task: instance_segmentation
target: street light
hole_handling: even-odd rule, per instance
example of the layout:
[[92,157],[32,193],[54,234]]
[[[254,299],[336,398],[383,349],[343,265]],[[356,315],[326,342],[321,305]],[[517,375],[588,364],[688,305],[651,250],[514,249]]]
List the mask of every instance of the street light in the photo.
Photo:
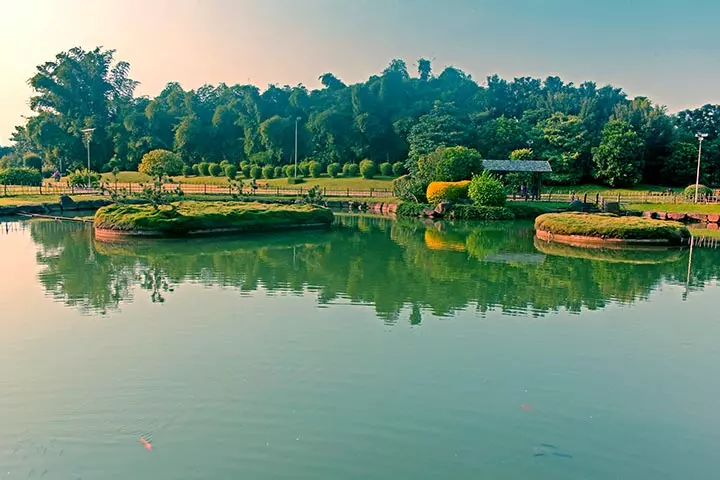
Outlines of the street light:
[[90,161],[90,144],[93,131],[94,133],[95,128],[89,128],[81,130],[84,136],[85,141],[87,150],[87,154],[88,168],[87,167],[88,175],[88,189],[92,188],[91,187],[91,183],[90,168],[91,170]]
[[696,184],[695,193],[695,203],[699,202],[698,201],[699,182],[700,176],[701,157],[702,147],[702,143],[704,139],[709,135],[705,133],[699,133],[695,135],[697,139],[698,137],[699,143],[698,157],[697,166]]
[[301,119],[301,117],[296,117],[295,124],[295,172],[294,177],[297,178],[298,158],[298,123]]

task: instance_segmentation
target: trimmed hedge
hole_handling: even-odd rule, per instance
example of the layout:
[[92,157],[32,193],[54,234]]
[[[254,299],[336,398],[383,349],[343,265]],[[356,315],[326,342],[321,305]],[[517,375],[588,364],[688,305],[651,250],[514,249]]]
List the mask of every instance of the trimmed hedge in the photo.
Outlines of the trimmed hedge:
[[471,181],[464,180],[466,181],[452,182],[431,182],[426,191],[426,196],[429,203],[433,204],[437,204],[445,200],[456,201],[462,198],[467,198],[468,194],[468,187]]
[[515,213],[511,209],[497,206],[486,206],[464,205],[454,205],[453,210],[454,218],[462,220],[474,220],[491,221],[512,220],[516,219]]
[[0,184],[7,185],[36,186],[40,186],[42,183],[42,176],[40,171],[32,168],[22,167],[17,168],[9,168],[0,170]]
[[339,163],[330,163],[327,167],[327,174],[332,178],[336,178],[341,171],[341,167]]
[[214,177],[218,177],[222,175],[223,171],[223,167],[220,165],[216,163],[211,163],[209,166],[209,171],[210,175]]
[[[714,190],[704,185],[700,184],[698,187],[698,194],[700,197],[707,196],[712,196]],[[684,197],[690,199],[694,199],[696,189],[695,185],[690,185],[684,189]]]
[[312,160],[314,161],[310,161],[308,165],[308,169],[310,174],[313,178],[317,178],[321,176],[323,170],[322,166],[319,162]]
[[372,160],[367,159],[360,161],[359,169],[361,174],[363,178],[368,179],[372,179],[375,175],[377,171],[376,164]]
[[399,177],[406,174],[407,170],[403,162],[397,162],[392,165],[392,171],[394,176]]
[[262,177],[266,179],[270,179],[274,178],[274,174],[275,170],[273,166],[271,165],[266,165],[266,166],[262,168]]
[[237,167],[229,163],[225,165],[224,170],[225,176],[229,179],[234,179],[237,177],[238,171]]
[[357,177],[359,174],[360,170],[358,165],[354,163],[347,163],[343,165],[342,173],[343,177]]
[[144,155],[138,167],[139,172],[151,176],[159,171],[164,174],[170,176],[176,176],[181,174],[184,164],[179,155],[170,151],[161,149],[157,149],[149,152]]
[[392,176],[393,174],[393,166],[392,164],[388,162],[384,162],[379,165],[379,170],[382,176]]

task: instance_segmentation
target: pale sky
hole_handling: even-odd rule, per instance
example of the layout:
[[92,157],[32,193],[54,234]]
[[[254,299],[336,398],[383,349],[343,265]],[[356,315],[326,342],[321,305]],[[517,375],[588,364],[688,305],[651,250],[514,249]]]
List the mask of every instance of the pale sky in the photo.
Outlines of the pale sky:
[[22,115],[29,115],[27,79],[32,76],[36,65],[53,59],[56,54],[77,45],[89,50],[98,45],[118,50],[115,58],[131,62],[131,78],[140,81],[139,95],[156,95],[169,81],[179,81],[187,90],[208,83],[252,83],[264,88],[270,83],[318,87],[318,75],[330,71],[347,83],[362,81],[379,72],[394,58],[404,58],[411,72],[418,57],[432,58],[436,73],[448,65],[457,66],[482,83],[487,75],[497,73],[503,77],[556,75],[576,83],[588,80],[621,87],[632,96],[644,95],[674,111],[720,101],[720,34],[716,26],[720,15],[720,2],[705,0],[431,0],[0,0],[0,144],[5,144],[15,125],[23,122]]

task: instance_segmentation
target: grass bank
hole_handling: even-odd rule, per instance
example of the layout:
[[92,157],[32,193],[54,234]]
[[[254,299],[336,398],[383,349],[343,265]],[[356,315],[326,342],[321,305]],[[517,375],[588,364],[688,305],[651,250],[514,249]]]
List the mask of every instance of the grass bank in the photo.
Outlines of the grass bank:
[[[32,206],[50,203],[59,203],[59,196],[54,194],[42,195],[31,194],[25,195],[20,195],[0,196],[0,207],[28,206]],[[99,195],[71,195],[71,199],[75,201],[92,200],[101,200],[107,198]]]
[[622,217],[606,214],[589,214],[572,212],[556,213],[540,215],[535,222],[536,230],[550,233],[554,235],[591,237],[602,239],[629,240],[666,240],[674,244],[680,244],[691,236],[688,230],[682,223],[648,219],[640,217]]
[[720,204],[696,204],[692,203],[684,204],[663,204],[641,203],[629,204],[623,205],[623,208],[628,211],[642,211],[674,213],[690,213],[713,214],[720,214]]
[[203,202],[188,201],[170,206],[164,206],[157,210],[150,205],[124,205],[116,204],[101,208],[96,213],[94,219],[96,229],[135,233],[142,233],[167,236],[180,236],[194,233],[229,230],[254,232],[322,224],[327,225],[331,224],[334,218],[330,209],[306,205],[278,205],[274,204]]

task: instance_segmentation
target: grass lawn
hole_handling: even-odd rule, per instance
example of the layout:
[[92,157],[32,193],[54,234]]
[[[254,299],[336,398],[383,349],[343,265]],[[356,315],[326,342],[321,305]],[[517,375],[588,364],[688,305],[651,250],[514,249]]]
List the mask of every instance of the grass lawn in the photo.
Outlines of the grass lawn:
[[286,205],[251,203],[201,202],[188,201],[156,209],[151,205],[126,205],[116,204],[103,207],[96,212],[94,219],[96,228],[120,231],[149,231],[169,235],[181,235],[197,231],[221,229],[238,229],[250,231],[262,231],[276,228],[323,224],[328,225],[333,222],[333,215],[330,209],[308,205]]
[[[637,194],[645,192],[665,192],[668,187],[663,186],[642,184],[628,188],[613,188],[600,185],[586,184],[575,186],[543,186],[543,193],[549,193],[551,190],[553,193],[568,192],[566,193],[575,192],[578,194],[590,194],[594,195],[598,193],[604,196],[608,196],[620,194]],[[684,188],[671,188],[674,193],[682,192]]]
[[[36,194],[30,195],[22,195],[0,196],[0,207],[15,206],[37,205],[45,203],[58,203],[60,198],[56,195],[42,195]],[[99,195],[74,195],[70,197],[75,201],[86,200],[97,200],[107,198]]]
[[661,212],[684,213],[720,214],[720,204],[695,204],[691,203],[685,204],[664,204],[642,203],[632,204],[623,205],[623,209],[630,211],[646,211]]
[[720,239],[720,230],[712,230],[705,228],[695,228],[690,225],[689,229],[693,237],[716,238]]
[[679,244],[684,238],[689,238],[689,231],[685,226],[677,222],[662,221],[639,217],[619,217],[602,214],[587,214],[572,212],[540,215],[536,220],[535,225],[536,229],[558,235],[574,235],[609,239],[640,240],[648,239],[653,240],[666,239]]

